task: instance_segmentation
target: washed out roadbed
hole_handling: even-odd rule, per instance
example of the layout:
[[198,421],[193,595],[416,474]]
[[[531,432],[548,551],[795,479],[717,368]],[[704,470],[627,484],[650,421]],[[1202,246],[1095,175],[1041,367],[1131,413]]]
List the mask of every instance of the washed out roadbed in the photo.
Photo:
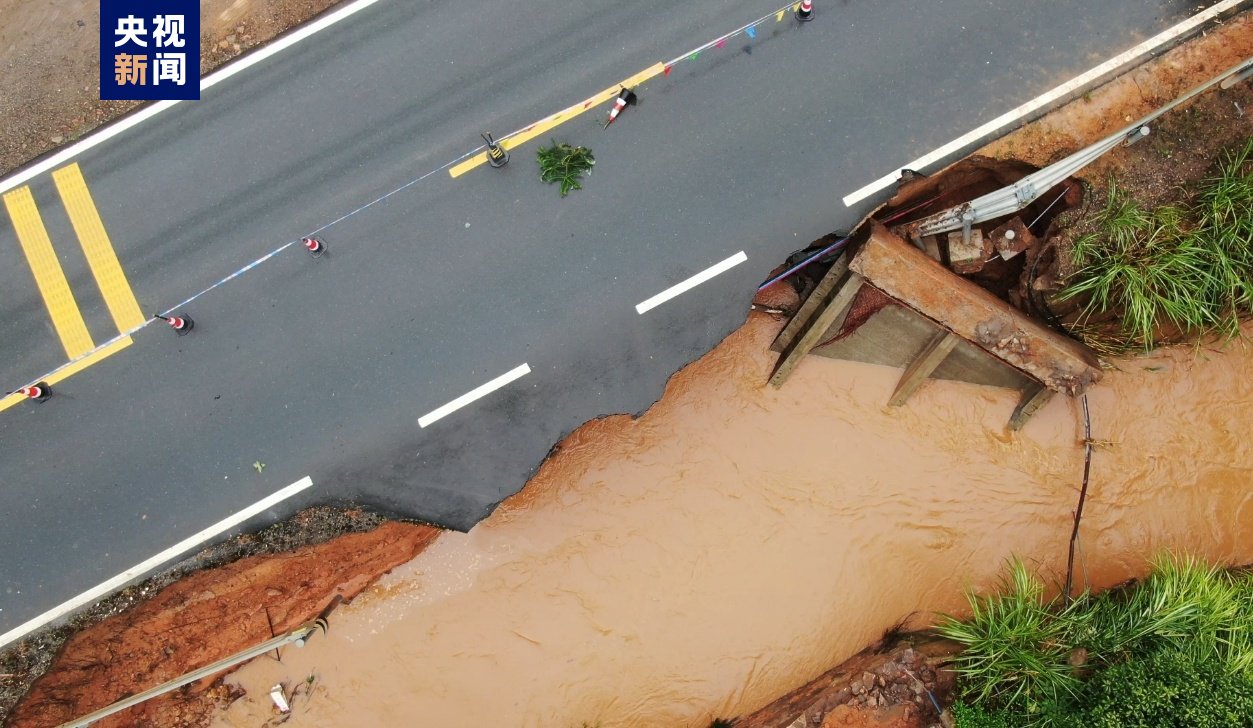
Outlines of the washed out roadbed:
[[[1246,12],[1227,21],[1224,25],[1107,84],[1036,121],[978,150],[976,154],[996,159],[1025,161],[1042,168],[1108,135],[1253,55],[1253,15]],[[738,728],[925,728],[939,724],[939,715],[917,689],[922,686],[945,707],[953,698],[953,675],[944,669],[944,661],[957,651],[952,643],[932,640],[916,651],[905,642],[885,642],[871,648],[733,724]],[[1242,146],[1253,134],[1253,83],[1247,81],[1228,89],[1212,91],[1158,119],[1148,140],[1112,151],[1076,175],[1086,184],[1085,201],[1060,224],[1081,224],[1085,213],[1103,206],[1108,182],[1111,178],[1148,207],[1186,199],[1197,182],[1212,174],[1224,153]],[[900,669],[918,660],[921,654],[933,668],[915,680]],[[1056,253],[1064,260],[1070,251],[1060,246]]]
[[[18,641],[0,656],[0,673],[12,675],[1,683],[5,725],[24,728],[55,726],[293,629],[316,615],[336,594],[351,599],[389,570],[418,554],[441,533],[434,527],[390,521],[360,510],[313,508],[255,534],[239,535],[97,604],[67,624]],[[188,689],[174,692],[97,724],[101,726],[200,725],[216,703],[230,698],[230,692],[207,680]]]

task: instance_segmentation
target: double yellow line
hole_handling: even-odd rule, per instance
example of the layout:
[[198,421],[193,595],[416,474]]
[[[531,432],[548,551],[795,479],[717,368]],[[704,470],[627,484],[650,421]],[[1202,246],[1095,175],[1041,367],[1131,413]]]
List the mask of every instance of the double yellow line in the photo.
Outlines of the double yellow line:
[[[29,187],[23,186],[4,195],[4,203],[53,325],[70,363],[46,378],[49,384],[54,384],[130,345],[131,337],[123,337],[97,350]],[[143,323],[145,319],[125,275],[87,186],[79,165],[75,163],[52,173],[53,180],[92,273],[120,334]],[[21,395],[10,395],[0,400],[0,412],[22,400]]]

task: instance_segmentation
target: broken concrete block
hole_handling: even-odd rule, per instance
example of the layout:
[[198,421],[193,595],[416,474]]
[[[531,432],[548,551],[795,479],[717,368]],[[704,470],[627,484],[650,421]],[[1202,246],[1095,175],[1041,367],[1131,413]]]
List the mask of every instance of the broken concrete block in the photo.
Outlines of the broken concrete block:
[[950,232],[948,236],[948,247],[950,264],[954,272],[961,274],[975,273],[981,271],[991,254],[990,240],[986,245],[981,231],[977,229],[971,229],[969,242],[965,241],[963,231],[959,230]]
[[989,237],[995,249],[1003,259],[1008,260],[1031,247],[1036,243],[1036,239],[1020,218],[1015,217],[992,231]]
[[937,237],[933,235],[923,237],[922,241],[924,245],[924,249],[927,255],[938,262],[942,260]]

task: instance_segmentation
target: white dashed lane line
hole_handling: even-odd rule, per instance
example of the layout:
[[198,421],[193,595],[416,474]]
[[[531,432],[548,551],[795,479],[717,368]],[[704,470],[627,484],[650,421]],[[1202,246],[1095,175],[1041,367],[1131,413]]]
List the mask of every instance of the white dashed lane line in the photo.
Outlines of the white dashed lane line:
[[637,312],[641,315],[675,297],[748,260],[745,252],[741,251],[734,255],[714,265],[636,305]]
[[527,363],[523,364],[505,373],[419,418],[418,423],[420,427],[424,428],[450,414],[530,373],[531,370]]

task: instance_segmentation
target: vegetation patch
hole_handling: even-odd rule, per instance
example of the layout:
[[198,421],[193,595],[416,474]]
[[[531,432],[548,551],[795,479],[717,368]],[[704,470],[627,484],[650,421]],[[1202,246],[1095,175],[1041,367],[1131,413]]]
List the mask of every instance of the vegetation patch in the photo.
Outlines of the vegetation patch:
[[[1076,270],[1068,279],[1062,298],[1081,297],[1086,302],[1076,330],[1099,350],[1115,353],[1136,349],[1151,349],[1161,343],[1162,331],[1174,331],[1192,336],[1216,334],[1231,338],[1239,334],[1241,319],[1253,312],[1253,138],[1247,138],[1243,146],[1224,154],[1214,174],[1200,182],[1195,194],[1186,202],[1145,207],[1111,178],[1104,207],[1081,222],[1071,253]],[[1089,318],[1110,312],[1119,317],[1119,328],[1114,332],[1083,326]]]
[[968,597],[972,616],[962,621],[947,615],[937,628],[939,634],[965,647],[954,659],[961,699],[953,711],[959,728],[999,728],[1003,726],[1039,726],[1047,728],[1166,726],[1253,726],[1253,574],[1246,571],[1227,571],[1184,557],[1159,557],[1150,575],[1144,582],[1098,595],[1086,593],[1073,600],[1044,598],[1045,586],[1019,562],[1013,562],[996,595]]

